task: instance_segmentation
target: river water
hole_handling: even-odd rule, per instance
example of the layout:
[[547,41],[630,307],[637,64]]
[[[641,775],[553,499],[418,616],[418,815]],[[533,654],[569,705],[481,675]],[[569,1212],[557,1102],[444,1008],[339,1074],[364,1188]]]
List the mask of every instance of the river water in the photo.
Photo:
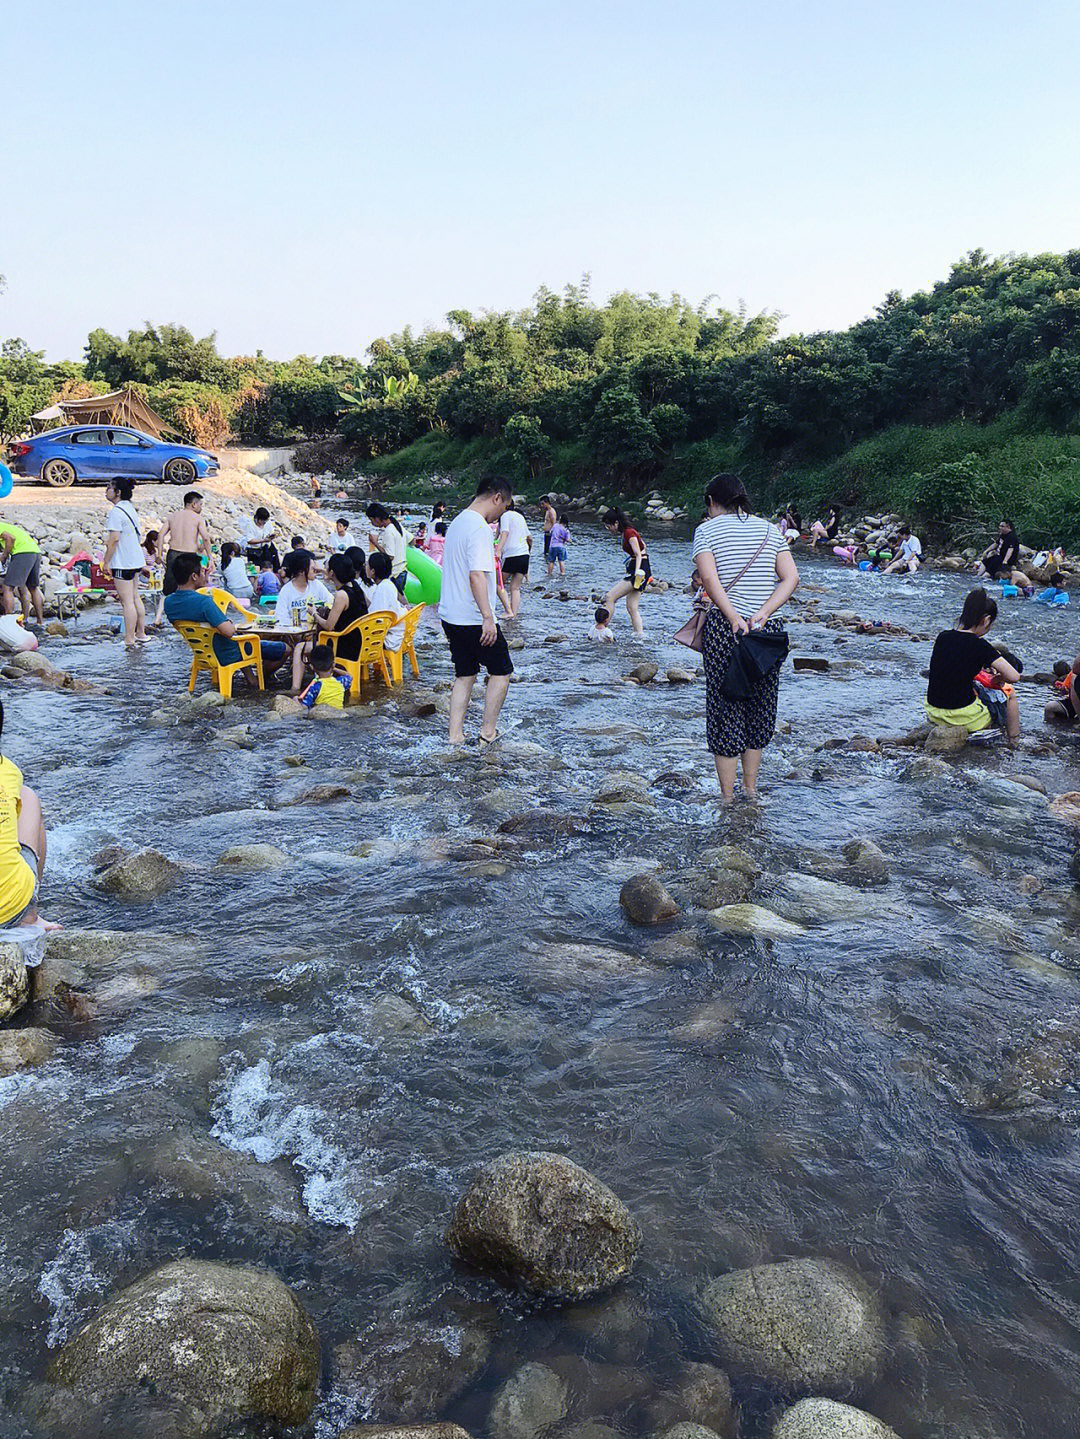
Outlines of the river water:
[[[920,722],[928,642],[841,634],[820,622],[838,607],[930,635],[955,620],[966,581],[938,574],[889,581],[810,561],[790,613],[793,654],[828,658],[828,673],[784,671],[780,734],[765,758],[765,805],[721,813],[703,737],[703,686],[632,686],[621,678],[638,661],[697,662],[666,639],[687,615],[688,544],[668,531],[651,538],[654,573],[679,583],[642,604],[651,637],[634,642],[620,608],[615,646],[586,646],[592,604],[529,593],[501,747],[447,756],[443,716],[409,719],[392,703],[333,726],[270,719],[262,699],[243,699],[222,717],[162,729],[149,716],[185,686],[186,650],[170,636],[129,660],[96,612],[48,650],[53,661],[113,692],[82,697],[21,684],[7,691],[4,747],[43,796],[52,839],[44,911],[70,928],[127,931],[94,978],[100,1008],[91,1022],[43,1016],[61,1038],[54,1061],[0,1082],[2,1381],[11,1434],[24,1432],[10,1406],[42,1375],[52,1348],[119,1286],[178,1253],[268,1264],[299,1291],[323,1339],[325,1374],[312,1434],[376,1413],[336,1379],[333,1349],[391,1311],[403,1322],[447,1289],[499,1305],[490,1364],[445,1414],[482,1433],[489,1393],[521,1359],[575,1353],[607,1359],[605,1305],[631,1305],[641,1319],[590,1400],[592,1417],[634,1429],[625,1393],[696,1347],[685,1322],[687,1294],[702,1278],[756,1262],[808,1255],[842,1257],[883,1293],[898,1333],[894,1363],[865,1404],[907,1439],[1055,1439],[1078,1432],[1080,1280],[1076,1243],[1080,1066],[1070,1048],[1080,1012],[1072,842],[1040,794],[1007,778],[1024,773],[1053,793],[1080,788],[1076,747],[1042,729],[1043,690],[1022,691],[1027,748],[1012,757],[993,747],[930,766],[914,751],[859,753],[818,747],[853,734],[896,734]],[[454,1268],[440,1235],[472,1166],[512,1147],[560,1150],[603,1178],[634,1210],[646,1235],[640,1264],[621,1292],[580,1315],[527,1307]],[[890,883],[809,922],[804,936],[767,943],[717,933],[692,909],[668,931],[635,930],[617,905],[623,879],[655,865],[674,885],[705,847],[736,842],[762,866],[761,894],[793,871],[814,869],[854,836],[875,837],[889,861]],[[171,894],[142,904],[113,901],[93,888],[91,856],[114,843],[158,848],[187,868]],[[995,631],[1037,671],[1077,649],[1072,616],[1013,603]],[[483,846],[524,800],[590,819],[569,839]],[[565,586],[573,597],[607,585],[622,571],[616,546],[582,524]],[[1001,1082],[1026,1044],[1048,1034],[1065,1058],[1046,1081],[1015,1095]],[[222,849],[245,841],[277,844],[292,862],[278,873],[231,873],[214,866]],[[448,678],[449,663],[433,629],[421,646],[424,685]],[[350,796],[323,804],[287,805],[315,783],[346,785]],[[250,722],[253,749],[215,739],[214,730]]]

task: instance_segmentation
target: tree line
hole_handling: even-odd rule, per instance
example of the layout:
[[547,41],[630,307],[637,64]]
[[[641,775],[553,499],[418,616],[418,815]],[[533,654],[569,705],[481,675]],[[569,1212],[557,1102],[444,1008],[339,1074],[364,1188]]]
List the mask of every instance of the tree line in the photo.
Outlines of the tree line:
[[819,464],[896,425],[938,426],[960,421],[984,426],[1007,415],[1031,429],[1068,431],[1080,423],[1080,253],[995,258],[974,250],[931,289],[906,297],[890,292],[869,318],[845,331],[779,337],[779,315],[722,309],[711,297],[696,307],[681,297],[619,293],[600,305],[590,298],[588,278],[558,294],[543,287],[526,310],[499,312],[450,311],[442,328],[388,335],[373,342],[364,361],[342,356],[271,361],[262,355],[222,358],[213,335],[198,340],[181,325],[146,326],[122,339],[99,328],[89,335],[82,364],[49,365],[22,340],[10,339],[0,349],[0,434],[9,437],[24,430],[32,413],[58,397],[95,393],[126,383],[141,386],[153,407],[194,441],[218,445],[230,433],[245,443],[334,436],[358,466],[397,453],[428,435],[486,443],[493,459],[521,478],[572,471],[601,476],[627,492],[658,481],[696,443],[722,440],[758,467]]

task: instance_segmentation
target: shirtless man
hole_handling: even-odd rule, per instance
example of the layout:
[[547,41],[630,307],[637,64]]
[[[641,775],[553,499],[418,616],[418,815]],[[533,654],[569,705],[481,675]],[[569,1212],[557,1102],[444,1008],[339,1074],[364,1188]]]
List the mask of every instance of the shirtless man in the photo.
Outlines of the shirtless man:
[[165,553],[165,569],[163,587],[163,594],[168,595],[176,591],[177,586],[172,573],[173,560],[176,555],[182,553],[204,554],[209,564],[205,568],[208,577],[211,546],[209,529],[201,514],[203,498],[199,492],[191,491],[184,495],[184,508],[169,515],[159,535],[158,550]]

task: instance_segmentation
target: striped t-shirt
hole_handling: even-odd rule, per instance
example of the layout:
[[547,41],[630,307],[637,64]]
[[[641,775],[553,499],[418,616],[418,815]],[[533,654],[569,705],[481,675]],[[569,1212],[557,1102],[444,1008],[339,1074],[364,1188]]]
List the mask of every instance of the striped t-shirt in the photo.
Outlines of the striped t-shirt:
[[[718,574],[733,607],[744,618],[750,618],[767,602],[778,584],[776,556],[789,548],[776,526],[755,515],[721,514],[703,521],[696,529],[693,544],[693,558],[709,550],[715,558]],[[732,590],[731,585],[751,559],[753,563]],[[753,558],[767,535],[766,541],[757,558]]]

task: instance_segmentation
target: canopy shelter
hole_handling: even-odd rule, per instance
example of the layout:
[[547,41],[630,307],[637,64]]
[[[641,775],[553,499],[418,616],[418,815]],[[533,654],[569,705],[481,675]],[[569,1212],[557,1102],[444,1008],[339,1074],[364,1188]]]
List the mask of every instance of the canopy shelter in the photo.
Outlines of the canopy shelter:
[[167,435],[178,436],[178,432],[153,410],[139,393],[130,387],[107,394],[82,399],[61,401],[31,416],[34,430],[44,429],[59,421],[65,424],[110,424],[128,426],[160,439]]

